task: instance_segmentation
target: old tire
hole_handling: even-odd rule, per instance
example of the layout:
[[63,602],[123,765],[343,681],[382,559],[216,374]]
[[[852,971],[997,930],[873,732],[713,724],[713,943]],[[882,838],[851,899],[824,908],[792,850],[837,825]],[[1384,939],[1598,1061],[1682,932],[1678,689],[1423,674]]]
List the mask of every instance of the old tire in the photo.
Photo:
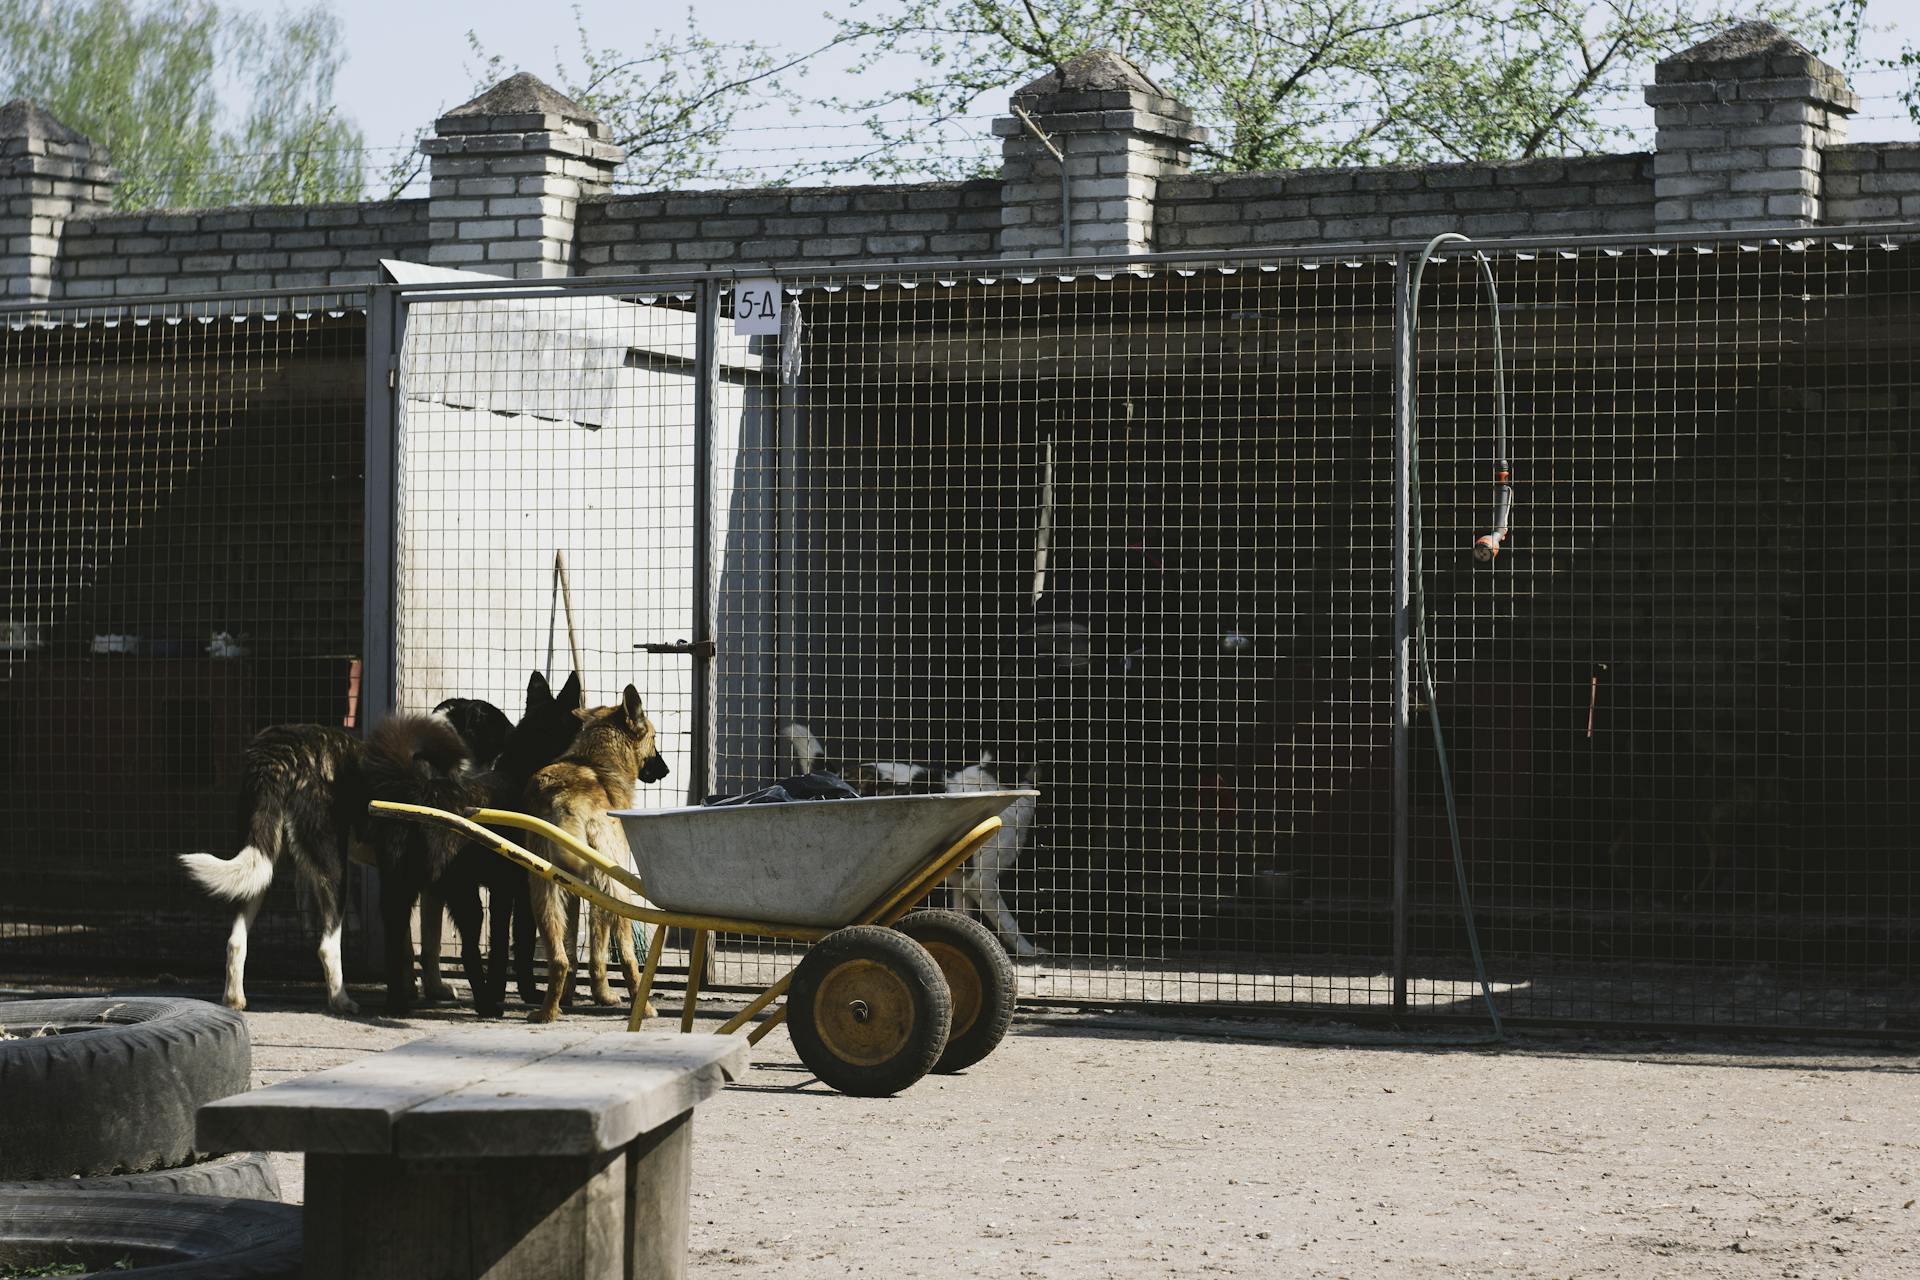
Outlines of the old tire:
[[269,1155],[264,1152],[247,1152],[219,1156],[193,1164],[144,1173],[0,1183],[0,1194],[25,1191],[122,1191],[262,1200],[279,1203],[283,1195]]
[[922,1078],[939,1059],[946,1043],[951,1014],[951,998],[939,966],[920,943],[892,929],[865,925],[840,929],[810,948],[796,969],[788,994],[787,1019],[791,1039],[800,1058],[824,1083],[845,1094],[867,1097],[890,1096]]
[[141,1193],[49,1191],[0,1193],[0,1268],[79,1262],[108,1274],[123,1257],[132,1263],[143,1280],[294,1280],[301,1272],[301,1209],[257,1200]]
[[243,1015],[206,1002],[163,998],[88,998],[0,1002],[0,1027],[16,1038],[0,1039],[0,1133],[0,1180],[38,1180],[167,1169],[193,1162],[195,1114],[201,1104],[250,1089],[250,1043]]
[[1017,998],[1016,971],[995,935],[972,917],[948,910],[922,910],[906,916],[893,927],[925,946],[940,968],[948,984],[952,1006],[951,1023],[945,1049],[932,1069],[936,1073],[954,1073],[978,1063],[1000,1045],[1011,1024]]

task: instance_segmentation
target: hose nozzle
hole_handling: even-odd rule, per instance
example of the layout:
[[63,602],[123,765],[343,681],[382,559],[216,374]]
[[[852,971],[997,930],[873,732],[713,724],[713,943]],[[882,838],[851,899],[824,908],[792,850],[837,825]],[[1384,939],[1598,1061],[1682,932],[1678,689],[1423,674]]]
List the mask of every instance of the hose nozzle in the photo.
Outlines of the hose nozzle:
[[1475,560],[1482,564],[1492,564],[1497,557],[1504,541],[1510,532],[1510,522],[1514,497],[1511,485],[1505,482],[1506,477],[1503,471],[1496,509],[1495,527],[1493,531],[1476,538],[1472,550]]

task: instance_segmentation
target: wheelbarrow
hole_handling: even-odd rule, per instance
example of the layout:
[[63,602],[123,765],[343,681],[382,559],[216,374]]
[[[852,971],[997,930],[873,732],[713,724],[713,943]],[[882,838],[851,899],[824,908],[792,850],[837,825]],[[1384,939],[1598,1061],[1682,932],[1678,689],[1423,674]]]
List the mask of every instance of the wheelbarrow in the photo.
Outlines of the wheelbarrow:
[[[643,1026],[668,927],[690,930],[693,936],[680,1031],[691,1032],[711,933],[724,932],[809,943],[799,963],[721,1025],[721,1033],[739,1032],[784,995],[784,1004],[750,1029],[755,1044],[784,1020],[801,1061],[823,1082],[845,1094],[886,1097],[932,1072],[958,1072],[988,1056],[1006,1034],[1016,997],[1014,969],[997,939],[980,923],[956,912],[914,909],[1001,826],[1000,812],[1032,790],[1008,790],[617,812],[641,873],[637,875],[555,826],[528,814],[485,808],[456,812],[384,801],[371,802],[370,814],[446,827],[621,918],[653,925],[627,1029]],[[512,828],[545,837],[652,905],[624,901],[488,827]]]

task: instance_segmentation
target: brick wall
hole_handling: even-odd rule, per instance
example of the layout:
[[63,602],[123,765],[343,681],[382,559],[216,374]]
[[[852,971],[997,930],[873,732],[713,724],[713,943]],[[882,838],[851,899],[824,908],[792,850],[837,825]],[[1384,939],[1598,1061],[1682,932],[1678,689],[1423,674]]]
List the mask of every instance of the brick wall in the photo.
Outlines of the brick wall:
[[[1498,163],[1185,175],[1161,180],[1154,211],[1154,248],[1166,251],[1413,239],[1452,229],[1480,238],[1644,232],[1654,230],[1653,154]],[[668,192],[591,198],[580,201],[573,269],[580,274],[632,274],[771,264],[851,265],[994,257],[1001,228],[1001,184],[982,181],[853,187]],[[431,240],[426,199],[389,202],[77,216],[65,223],[53,296],[75,299],[188,291],[340,286],[372,282],[381,258],[427,261]],[[1920,143],[1847,144],[1824,151],[1825,225],[1920,217]]]
[[[1154,224],[1155,248],[1162,251],[1412,238],[1451,229],[1482,237],[1651,231],[1653,224],[1652,156],[1643,154],[1514,163],[1309,170],[1227,175],[1189,175],[1161,180]],[[661,193],[586,201],[581,204],[576,267],[582,274],[639,273],[767,263],[876,263],[994,256],[1001,223],[1000,184],[994,180],[902,186]]]
[[1475,237],[1649,232],[1653,225],[1653,156],[1643,154],[1504,163],[1329,169],[1226,175],[1195,174],[1161,181],[1155,226],[1156,247],[1162,251],[1416,238],[1456,230]]
[[767,189],[725,192],[672,192],[582,201],[575,267],[583,274],[638,273],[761,263],[861,263],[993,256],[1001,217],[999,180],[858,187]]
[[1823,154],[1824,220],[1830,225],[1920,218],[1920,143],[1850,144],[1827,149]]
[[[26,102],[0,105],[0,150],[17,161],[0,179],[0,223],[11,299],[98,299],[181,291],[348,286],[376,281],[381,257],[509,275],[625,275],[784,266],[855,269],[892,263],[1114,252],[1226,250],[1418,240],[1449,230],[1482,239],[1828,225],[1920,217],[1920,143],[1845,145],[1844,126],[1857,101],[1838,72],[1773,27],[1748,21],[1659,63],[1646,95],[1660,123],[1653,154],[1223,174],[1189,172],[1207,131],[1128,63],[1112,54],[1088,54],[1014,92],[1018,115],[994,122],[1005,148],[1001,174],[967,182],[612,194],[623,152],[592,113],[528,75],[516,75],[442,117],[422,148],[432,162],[428,200],[106,215],[112,177],[105,153]],[[79,196],[46,184],[83,160]],[[1061,225],[1061,183],[1066,183],[1070,225]]]
[[428,243],[427,200],[81,216],[66,222],[58,264],[56,297],[75,299],[195,291],[317,287],[365,283],[376,279],[380,258],[425,259]]

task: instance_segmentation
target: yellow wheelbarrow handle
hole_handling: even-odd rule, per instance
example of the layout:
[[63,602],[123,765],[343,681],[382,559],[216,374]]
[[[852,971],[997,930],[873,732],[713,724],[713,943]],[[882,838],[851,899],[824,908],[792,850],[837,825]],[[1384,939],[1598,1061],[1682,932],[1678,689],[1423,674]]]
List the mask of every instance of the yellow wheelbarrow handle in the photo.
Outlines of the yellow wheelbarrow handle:
[[488,808],[476,808],[463,811],[466,818],[485,824],[515,828],[540,835],[561,846],[588,864],[596,867],[638,895],[645,896],[641,878],[629,869],[618,864],[562,828],[532,815],[518,812]]

